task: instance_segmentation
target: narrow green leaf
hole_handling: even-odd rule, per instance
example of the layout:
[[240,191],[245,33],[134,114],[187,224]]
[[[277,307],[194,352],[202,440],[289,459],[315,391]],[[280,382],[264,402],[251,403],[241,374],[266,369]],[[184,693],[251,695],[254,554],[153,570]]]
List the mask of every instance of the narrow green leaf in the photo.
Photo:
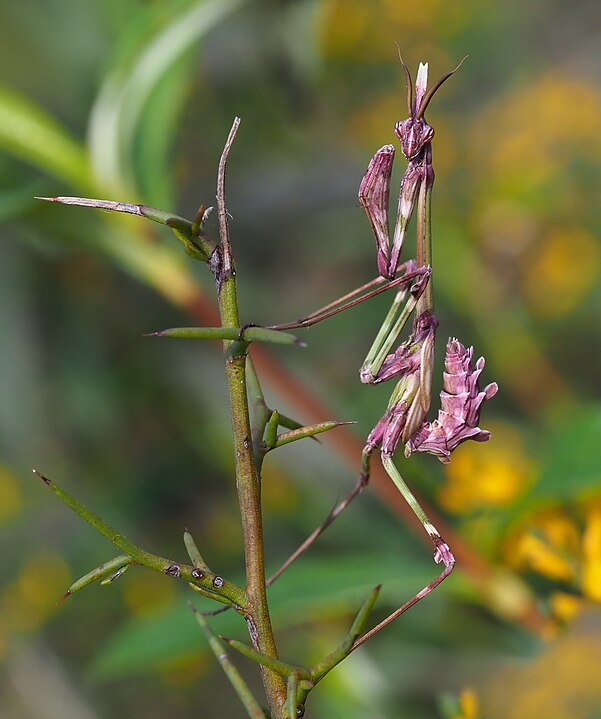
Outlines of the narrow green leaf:
[[266,427],[265,438],[265,444],[268,449],[274,447],[277,441],[277,431],[279,424],[279,412],[276,410],[274,410],[271,415],[268,422]]
[[[302,428],[304,425],[300,422],[280,413],[279,418],[279,426],[292,430]],[[311,436],[311,439],[320,444],[320,440],[315,436]]]
[[120,577],[127,571],[130,569],[131,563],[123,566],[119,568],[110,576],[102,580],[100,583],[103,586],[109,585],[115,581]]
[[[76,592],[84,588],[90,584],[120,570],[125,570],[133,561],[129,556],[122,554],[100,565],[77,580],[72,584],[64,595],[63,599],[67,598]],[[109,578],[112,582],[113,577]]]
[[190,559],[194,567],[202,569],[209,572],[210,570],[199,550],[193,537],[187,529],[184,533],[183,538],[184,544]]
[[132,189],[135,183],[130,173],[132,150],[141,117],[147,102],[164,76],[175,65],[190,48],[198,44],[199,39],[211,32],[215,27],[245,2],[245,0],[206,0],[186,9],[161,27],[157,34],[141,48],[134,62],[118,68],[106,78],[92,110],[88,135],[95,174],[103,184],[121,190]]
[[67,131],[42,109],[13,90],[0,85],[0,148],[50,174],[71,186],[85,189],[91,186],[90,170],[84,148],[68,135]]

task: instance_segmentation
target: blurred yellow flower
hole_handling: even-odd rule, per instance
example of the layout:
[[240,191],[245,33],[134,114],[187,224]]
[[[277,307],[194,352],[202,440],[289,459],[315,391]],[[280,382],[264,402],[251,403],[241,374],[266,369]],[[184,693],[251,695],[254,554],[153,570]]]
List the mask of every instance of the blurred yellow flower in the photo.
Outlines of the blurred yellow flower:
[[571,625],[569,629],[547,645],[543,651],[528,661],[521,657],[507,662],[489,675],[482,687],[480,695],[484,718],[496,719],[592,719],[600,716],[601,702],[601,684],[599,680],[599,668],[601,664],[601,634],[599,630],[599,614],[592,612]]
[[6,621],[0,618],[0,660],[3,658],[6,652],[8,644],[8,629],[6,625]]
[[133,615],[147,616],[164,609],[175,598],[175,581],[162,574],[139,567],[136,571],[130,571],[125,580],[120,580],[124,602]]
[[[427,29],[430,33],[437,20],[444,17],[444,22],[439,23],[441,31],[447,34],[461,27],[467,16],[467,11],[463,12],[459,9],[450,14],[446,12],[442,0],[405,0],[401,3],[396,0],[372,0],[368,3],[363,0],[324,0],[320,4],[320,13],[318,17],[318,32],[322,51],[325,56],[354,58],[363,61],[379,61],[393,58],[396,53],[394,42],[407,37],[409,33],[414,34],[421,29]],[[434,59],[429,51],[428,58]]]
[[321,4],[321,10],[322,14],[320,26],[321,44],[326,54],[333,56],[355,55],[358,49],[362,47],[366,40],[369,31],[370,21],[370,3],[344,0],[330,0]]
[[582,546],[583,562],[582,585],[582,590],[585,595],[595,601],[601,602],[601,506],[596,506],[587,513],[585,529],[583,536]]
[[509,564],[519,570],[534,571],[556,581],[567,582],[573,581],[577,575],[577,557],[579,546],[579,527],[561,509],[543,511],[532,519],[508,541],[505,552]]
[[550,604],[553,615],[558,619],[564,622],[569,622],[579,614],[583,607],[583,601],[581,597],[563,592],[555,592],[551,595]]
[[459,713],[454,715],[453,719],[477,719],[481,716],[478,699],[476,693],[471,689],[464,689],[459,696]]
[[482,508],[503,506],[511,502],[525,490],[530,482],[533,474],[533,467],[527,457],[521,436],[516,430],[504,423],[487,423],[486,428],[492,431],[491,441],[485,444],[467,443],[458,448],[446,470],[447,482],[439,489],[438,498],[441,504],[447,511],[459,514],[468,513]]
[[575,575],[575,567],[567,560],[540,538],[526,532],[520,539],[515,547],[512,561],[522,568],[527,568],[556,581],[571,581]]
[[571,228],[569,229],[553,229],[538,245],[532,259],[525,263],[522,278],[522,291],[532,311],[539,316],[555,317],[568,313],[578,305],[598,279],[600,264],[601,250],[595,237],[583,228]]
[[49,552],[40,552],[28,558],[22,566],[15,581],[7,586],[2,597],[2,610],[7,620],[7,624],[14,630],[33,630],[46,620],[56,609],[57,603],[70,584],[70,571],[65,561],[59,555]]
[[199,656],[197,651],[189,653],[185,653],[162,664],[158,671],[162,680],[167,684],[173,687],[180,688],[187,687],[197,682],[206,669],[211,666],[211,658],[207,656]]
[[598,160],[601,155],[601,137],[597,131],[601,114],[601,95],[595,87],[572,76],[562,76],[557,71],[553,71],[515,93],[496,101],[477,117],[472,133],[471,149],[479,161],[474,164],[480,174],[488,172],[503,187],[512,186],[515,190],[555,180],[577,153],[586,153],[591,160]]
[[264,508],[265,512],[271,512],[284,514],[290,513],[298,506],[299,498],[299,493],[295,484],[291,482],[289,477],[275,461],[265,462],[263,469],[262,493]]
[[542,511],[531,517],[508,539],[504,551],[507,563],[519,571],[534,571],[558,582],[568,583],[581,592],[582,597],[562,592],[556,592],[551,595],[551,610],[558,619],[566,621],[571,619],[580,611],[584,598],[601,603],[601,503],[598,498],[588,501],[573,511],[564,507]]
[[8,519],[20,510],[21,506],[21,497],[18,483],[15,477],[7,468],[0,466],[0,521]]

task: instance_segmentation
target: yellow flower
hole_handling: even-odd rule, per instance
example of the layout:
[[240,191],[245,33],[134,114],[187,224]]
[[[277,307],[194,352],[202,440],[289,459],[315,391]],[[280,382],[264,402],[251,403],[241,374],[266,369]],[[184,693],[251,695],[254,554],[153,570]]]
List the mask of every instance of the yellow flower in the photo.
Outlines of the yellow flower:
[[531,480],[533,468],[526,456],[522,440],[518,432],[508,425],[500,423],[490,424],[486,426],[491,430],[492,438],[488,444],[466,444],[458,448],[446,470],[447,482],[439,491],[438,497],[442,506],[450,512],[459,513],[468,513],[476,509],[504,506],[510,503],[526,489]]
[[556,551],[549,546],[544,540],[529,533],[525,533],[518,541],[513,559],[519,566],[535,571],[551,579],[558,581],[571,581],[575,576],[575,568]]
[[13,474],[6,468],[0,465],[0,521],[9,518],[19,511],[21,504],[21,498],[18,484]]
[[[450,15],[445,13],[443,0],[405,0],[401,3],[396,0],[323,0],[319,7],[318,30],[322,52],[326,56],[358,59],[369,62],[379,62],[393,59],[394,53],[394,42],[401,37],[407,37],[410,31],[417,32],[421,29],[426,29],[431,33],[433,25],[437,19],[444,16],[445,20],[443,31],[447,33],[462,25],[468,16],[467,11],[458,10]],[[437,51],[428,49],[427,56],[438,62],[438,58],[432,57]]]
[[464,689],[458,697],[459,709],[458,713],[454,714],[453,719],[477,719],[481,716],[478,699],[475,692],[471,689]]
[[557,591],[551,595],[551,610],[558,619],[569,621],[579,612],[585,598],[597,602],[601,602],[601,502],[598,498],[578,507],[569,514],[564,507],[546,510],[529,519],[508,541],[505,548],[505,554],[508,564],[519,570],[535,571],[555,581],[569,583],[582,593],[582,597]]
[[571,311],[581,302],[587,293],[596,282],[599,275],[601,252],[597,240],[583,228],[553,229],[539,244],[533,258],[526,264],[522,280],[522,291],[532,311],[539,316],[558,317]]
[[6,588],[2,601],[2,612],[7,619],[7,623],[12,629],[25,630],[32,630],[36,628],[42,623],[56,610],[57,602],[70,584],[70,573],[67,564],[59,555],[49,552],[40,552],[30,557],[23,565],[15,581]]
[[123,601],[134,615],[147,617],[155,613],[159,613],[175,599],[176,583],[163,575],[140,567],[136,572],[129,572],[126,580],[121,582]]
[[563,592],[555,592],[551,595],[550,604],[553,615],[558,619],[564,622],[568,622],[575,618],[580,612],[583,606],[583,601],[581,597]]
[[560,510],[548,510],[540,513],[525,526],[506,546],[506,555],[510,564],[517,568],[534,571],[556,581],[567,582],[574,581],[577,577],[579,542],[579,529],[576,523],[569,518]]
[[587,513],[586,524],[582,542],[583,565],[582,580],[582,588],[584,595],[595,601],[601,601],[601,507],[595,507]]
[[573,159],[575,153],[586,152],[592,162],[601,157],[601,145],[598,129],[598,119],[601,112],[601,96],[594,86],[554,71],[541,77],[510,97],[504,97],[490,106],[477,118],[472,134],[472,150],[481,162],[476,165],[482,173],[482,161],[489,163],[489,173],[505,188],[527,188],[554,181]]

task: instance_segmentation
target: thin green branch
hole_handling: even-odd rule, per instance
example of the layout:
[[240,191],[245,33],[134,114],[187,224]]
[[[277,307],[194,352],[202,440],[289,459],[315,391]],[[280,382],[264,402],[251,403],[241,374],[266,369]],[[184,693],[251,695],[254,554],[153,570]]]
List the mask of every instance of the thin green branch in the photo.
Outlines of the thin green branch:
[[230,659],[228,655],[224,650],[221,641],[213,631],[203,615],[190,605],[199,625],[207,638],[210,647],[245,708],[250,719],[265,719],[265,714],[241,675]]
[[329,431],[338,427],[356,423],[356,421],[338,421],[330,420],[314,424],[301,427],[279,435],[273,447],[277,448],[298,440],[314,436],[321,433]]
[[294,345],[305,347],[306,343],[290,333],[282,332],[256,326],[246,327],[247,328],[219,327],[192,327],[172,328],[150,333],[146,336],[168,337],[172,338],[193,339],[229,340],[234,341],[238,340],[246,342],[257,341],[275,344]]
[[227,209],[225,205],[225,186],[226,170],[228,157],[240,124],[240,118],[235,117],[221,156],[218,169],[217,192],[218,217],[219,221],[219,231],[221,242],[223,269],[223,275],[227,277],[235,272],[233,259],[229,237],[229,231],[227,213]]
[[290,664],[274,658],[252,648],[246,644],[237,640],[221,636],[219,638],[247,658],[256,663],[269,668],[283,677],[288,677],[295,672],[300,677],[307,680],[311,680],[311,675],[310,671],[302,667]]
[[289,719],[296,719],[298,714],[298,695],[299,677],[298,673],[294,672],[288,676],[287,685],[287,710]]
[[215,243],[198,227],[187,219],[175,214],[146,205],[90,198],[66,196],[56,197],[36,197],[35,199],[103,210],[139,216],[169,227],[183,244],[187,253],[195,259],[208,262],[216,249]]
[[192,584],[209,591],[214,599],[223,603],[232,604],[244,609],[247,603],[246,597],[243,589],[232,583],[210,572],[205,572],[198,576],[194,567],[177,563],[171,560],[150,553],[138,547],[110,526],[101,518],[51,480],[35,469],[33,471],[53,492],[59,499],[131,559],[132,562],[177,578],[181,578]]

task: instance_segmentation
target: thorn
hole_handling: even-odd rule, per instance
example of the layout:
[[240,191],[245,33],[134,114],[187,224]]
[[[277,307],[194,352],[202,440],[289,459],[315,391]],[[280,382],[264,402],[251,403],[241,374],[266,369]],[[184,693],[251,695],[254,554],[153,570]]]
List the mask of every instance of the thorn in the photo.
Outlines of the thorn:
[[293,343],[302,348],[304,348],[308,346],[308,345],[306,342],[297,337],[296,337]]
[[163,331],[154,331],[156,332],[145,333],[141,336],[146,337],[159,336],[163,336]]
[[52,202],[59,202],[60,200],[56,197],[50,197],[34,196],[34,200],[35,199]]
[[52,481],[36,469],[32,468],[33,473],[37,475],[47,486],[51,486],[52,485]]
[[57,602],[57,606],[58,606],[64,603],[72,594],[72,592],[68,590]]

